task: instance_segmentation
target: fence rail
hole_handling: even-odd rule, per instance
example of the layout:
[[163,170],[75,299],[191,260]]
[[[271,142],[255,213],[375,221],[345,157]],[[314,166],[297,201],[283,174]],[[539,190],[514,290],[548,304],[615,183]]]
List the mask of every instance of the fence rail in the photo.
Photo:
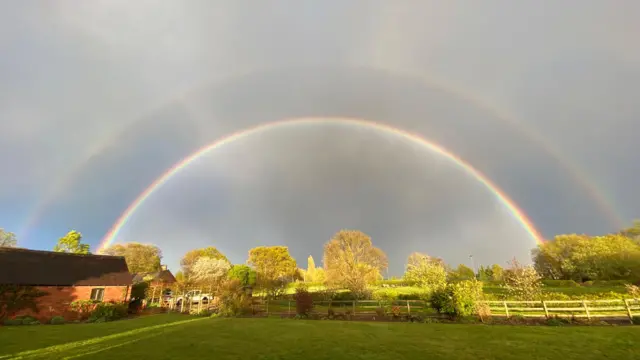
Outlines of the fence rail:
[[[640,316],[640,299],[612,299],[608,300],[563,300],[517,301],[483,301],[489,308],[492,316],[503,316],[510,317],[514,316],[533,317],[580,317],[589,319],[594,318],[628,318],[631,322],[634,316]],[[325,301],[313,301],[313,314],[327,314],[331,308],[336,314],[356,316],[377,314],[383,309],[388,312],[390,306],[396,315],[437,315],[428,301],[418,300],[395,300],[391,301],[367,300],[327,300]],[[292,316],[296,314],[296,304],[294,300],[269,300],[261,298],[252,298],[252,310],[253,314]],[[167,305],[172,310],[183,312],[198,312],[211,308],[210,303],[193,303],[185,301],[178,305],[170,300]]]
[[588,319],[595,318],[628,318],[631,322],[633,317],[640,315],[640,299],[613,299],[609,300],[556,300],[534,301],[485,301],[491,311],[492,316],[504,316],[509,317],[513,316],[534,317],[584,317]]

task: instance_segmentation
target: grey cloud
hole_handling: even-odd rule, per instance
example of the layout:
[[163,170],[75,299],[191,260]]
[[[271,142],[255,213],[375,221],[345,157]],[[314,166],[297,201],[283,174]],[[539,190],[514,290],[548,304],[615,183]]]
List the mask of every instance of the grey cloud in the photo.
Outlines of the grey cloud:
[[[490,1],[479,4],[427,1],[412,4],[386,1],[325,1],[320,4],[204,1],[154,3],[114,1],[58,2],[42,6],[29,2],[3,2],[0,7],[0,160],[7,168],[0,179],[0,213],[11,229],[36,216],[24,245],[44,248],[69,227],[77,227],[94,245],[137,194],[179,159],[223,135],[261,123],[297,116],[345,116],[383,122],[421,134],[461,156],[498,184],[528,213],[546,237],[563,232],[603,233],[617,227],[576,177],[593,181],[612,202],[625,222],[640,214],[635,188],[640,162],[636,138],[640,108],[637,104],[640,50],[630,35],[640,32],[635,1],[523,2]],[[249,246],[262,242],[289,242],[297,257],[320,253],[322,243],[341,226],[362,226],[390,252],[396,272],[411,249],[430,251],[461,263],[471,250],[482,261],[502,261],[512,255],[526,256],[528,244],[518,226],[488,192],[438,158],[378,134],[325,126],[268,132],[217,151],[154,195],[121,234],[136,241],[155,241],[166,246],[167,261],[174,261],[185,245],[215,241],[240,262]],[[493,106],[538,133],[585,173],[570,175],[566,164],[554,158],[524,132],[490,111]],[[313,203],[311,215],[298,209]],[[470,103],[468,97],[487,104]]]

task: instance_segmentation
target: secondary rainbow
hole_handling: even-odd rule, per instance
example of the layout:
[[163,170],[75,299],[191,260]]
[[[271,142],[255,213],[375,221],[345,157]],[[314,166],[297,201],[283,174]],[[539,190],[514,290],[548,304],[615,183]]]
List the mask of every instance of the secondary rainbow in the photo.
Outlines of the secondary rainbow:
[[[502,108],[497,107],[484,99],[452,86],[418,74],[404,74],[405,77],[414,77],[431,86],[443,92],[459,98],[491,114],[497,119],[519,131],[542,150],[552,157],[564,168],[575,183],[585,190],[588,196],[592,198],[609,221],[616,228],[623,228],[625,224],[624,217],[620,215],[615,207],[611,196],[607,195],[575,162],[568,158],[550,141],[525,122],[518,119],[512,114]],[[128,131],[128,125],[114,132],[97,142],[81,161],[70,166],[70,170],[52,182],[50,187],[40,199],[21,226],[19,232],[23,240],[28,238],[28,233],[33,226],[37,224],[44,212],[56,198],[62,195],[69,187],[92,158],[102,153],[118,139],[121,134]],[[210,82],[205,82],[201,86],[183,91],[168,102],[183,102],[196,92],[196,88],[202,88]],[[128,124],[135,123],[136,119]]]
[[278,128],[292,126],[330,124],[347,125],[372,129],[395,135],[419,144],[451,161],[481,183],[496,196],[510,212],[528,234],[539,244],[543,243],[543,238],[522,210],[498,187],[483,174],[471,165],[443,147],[428,140],[419,135],[380,123],[350,118],[326,117],[328,118],[301,118],[282,120],[263,124],[236,132],[221,138],[199,149],[174,165],[159,177],[142,192],[126,209],[112,226],[99,245],[98,251],[105,249],[113,242],[122,228],[134,214],[154,192],[159,189],[175,175],[203,156],[225,145],[261,132]]

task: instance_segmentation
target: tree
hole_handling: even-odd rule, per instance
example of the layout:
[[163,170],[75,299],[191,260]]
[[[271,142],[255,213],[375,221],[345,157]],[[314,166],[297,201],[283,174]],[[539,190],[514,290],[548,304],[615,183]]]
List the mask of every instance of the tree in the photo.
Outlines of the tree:
[[323,283],[326,281],[326,277],[325,270],[322,268],[315,268],[314,273],[312,279],[313,282],[318,283]]
[[174,276],[177,282],[180,283],[184,283],[185,279],[184,274],[182,271],[178,271]]
[[132,242],[128,243],[116,244],[101,251],[102,254],[116,256],[123,256],[131,273],[142,273],[160,271],[162,254],[161,250],[155,245]]
[[436,290],[445,286],[447,274],[445,269],[440,262],[425,254],[413,253],[408,258],[406,271],[404,277],[406,280],[415,282],[420,286],[432,290]]
[[282,293],[287,283],[291,281],[297,272],[297,266],[296,262],[289,253],[288,247],[284,246],[264,246],[254,248],[249,251],[249,256],[248,263],[253,267],[256,272],[257,278],[257,285],[266,291],[269,297],[277,297]]
[[246,265],[242,264],[236,264],[231,267],[228,273],[228,278],[238,280],[242,286],[251,286],[255,285],[256,281],[256,272],[250,267]]
[[173,287],[173,290],[179,293],[183,293],[187,286],[185,277],[183,272],[182,271],[178,271],[175,275],[176,282]]
[[307,269],[306,271],[302,272],[304,280],[307,281],[311,282],[315,282],[315,271],[316,269],[314,260],[312,256],[310,255],[307,260],[308,264]]
[[640,245],[628,237],[620,234],[614,234],[592,237],[585,235],[570,234],[568,235],[558,235],[552,240],[539,245],[532,253],[535,269],[545,278],[551,279],[574,280],[580,282],[591,280],[632,280],[640,278]]
[[225,278],[231,266],[228,261],[209,257],[200,257],[190,269],[192,278],[195,281],[202,284],[215,285]]
[[481,281],[483,281],[483,282],[492,280],[492,271],[491,267],[486,267],[482,265],[480,265],[476,278]]
[[215,259],[221,259],[231,264],[225,255],[220,252],[217,248],[211,246],[204,248],[191,250],[186,253],[181,260],[180,265],[181,263],[182,270],[186,278],[189,279],[191,275],[190,272],[192,267],[200,257],[207,257]]
[[324,246],[324,262],[327,281],[330,285],[339,286],[347,289],[357,296],[362,296],[366,294],[367,285],[379,279],[381,271],[386,268],[388,264],[386,255],[381,249],[374,247],[370,237],[361,231],[353,230],[341,230],[333,236],[331,240]]
[[509,263],[510,267],[504,271],[504,287],[510,295],[518,299],[527,301],[538,300],[541,293],[541,280],[542,278],[532,266],[522,266],[515,258]]
[[435,257],[433,257],[429,255],[417,252],[412,252],[414,253],[410,254],[407,260],[407,266],[412,265],[420,265],[425,259],[425,258],[430,262],[437,264],[443,267],[444,268],[446,268],[446,265],[443,259]]
[[459,264],[457,268],[449,273],[449,277],[451,281],[456,281],[471,280],[475,279],[475,274],[474,270],[463,264]]
[[17,241],[16,237],[14,233],[5,231],[3,228],[0,228],[0,247],[16,247],[17,245]]
[[501,266],[497,264],[493,264],[491,267],[491,280],[496,281],[501,281],[503,280],[503,276],[504,270]]
[[635,242],[639,244],[640,244],[640,220],[634,220],[632,226],[621,231],[621,235],[622,235],[631,239]]
[[82,234],[74,230],[70,230],[66,235],[59,239],[53,250],[53,251],[58,252],[80,254],[89,254],[89,245],[81,243],[82,238]]

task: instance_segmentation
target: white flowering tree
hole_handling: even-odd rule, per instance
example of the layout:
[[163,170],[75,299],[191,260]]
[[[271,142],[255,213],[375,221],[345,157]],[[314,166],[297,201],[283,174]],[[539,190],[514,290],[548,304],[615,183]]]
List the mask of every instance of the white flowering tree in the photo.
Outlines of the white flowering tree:
[[231,266],[228,261],[221,259],[217,259],[210,257],[200,257],[193,265],[191,269],[191,279],[195,282],[212,286],[218,284],[226,277]]

